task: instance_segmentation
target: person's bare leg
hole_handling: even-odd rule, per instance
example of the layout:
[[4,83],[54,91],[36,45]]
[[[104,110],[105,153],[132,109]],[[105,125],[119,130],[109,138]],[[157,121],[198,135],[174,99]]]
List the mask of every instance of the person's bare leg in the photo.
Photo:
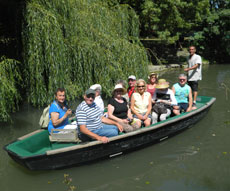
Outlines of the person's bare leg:
[[180,107],[178,106],[173,106],[173,113],[176,115],[180,115]]
[[150,126],[151,120],[152,119],[148,118],[144,121],[145,127]]
[[193,102],[197,103],[196,102],[196,100],[198,93],[199,92],[195,91],[193,93],[194,98]]
[[[196,100],[198,93],[199,92],[195,91],[193,92],[194,100],[193,98],[193,103],[196,103]],[[192,108],[192,110],[197,109],[196,105],[193,105]]]

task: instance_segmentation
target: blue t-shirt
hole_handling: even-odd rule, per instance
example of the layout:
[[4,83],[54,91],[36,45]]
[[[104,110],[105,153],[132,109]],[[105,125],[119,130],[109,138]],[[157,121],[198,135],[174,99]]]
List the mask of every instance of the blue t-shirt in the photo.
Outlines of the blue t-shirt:
[[175,88],[175,96],[178,104],[179,103],[188,103],[188,99],[190,90],[191,89],[189,85],[185,84],[183,87],[178,84],[180,83],[177,83],[172,86]]
[[63,117],[65,114],[67,110],[66,106],[63,110],[59,105],[58,105],[56,101],[54,101],[51,105],[49,111],[49,119],[50,119],[48,127],[49,132],[51,132],[51,129],[63,129],[67,124],[68,126],[68,117],[60,124],[59,125],[54,127],[52,123],[51,117],[51,113],[54,112],[60,113],[59,114],[59,119]]

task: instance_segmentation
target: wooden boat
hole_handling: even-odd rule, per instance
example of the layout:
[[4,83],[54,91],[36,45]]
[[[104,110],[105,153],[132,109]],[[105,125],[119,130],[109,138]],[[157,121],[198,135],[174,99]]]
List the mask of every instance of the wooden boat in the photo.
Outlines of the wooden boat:
[[101,143],[100,141],[96,141],[80,143],[73,143],[50,142],[48,130],[39,130],[24,136],[5,146],[4,148],[12,159],[31,170],[38,170],[57,169],[85,163],[103,158],[112,157],[155,143],[162,141],[190,127],[204,117],[216,99],[212,97],[198,96],[197,109],[190,112],[184,113],[178,116],[171,117],[166,120],[147,127],[142,128],[136,131],[119,135],[118,136],[109,138],[110,142],[106,144]]

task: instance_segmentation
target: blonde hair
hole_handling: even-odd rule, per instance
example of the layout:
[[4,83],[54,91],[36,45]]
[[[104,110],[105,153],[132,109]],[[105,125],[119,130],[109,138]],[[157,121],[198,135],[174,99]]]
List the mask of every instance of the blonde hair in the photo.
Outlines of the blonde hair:
[[146,90],[147,89],[147,85],[144,79],[140,79],[136,81],[135,87],[135,91],[138,92],[137,90],[138,90],[137,86],[139,85],[137,84],[144,83],[145,89]]

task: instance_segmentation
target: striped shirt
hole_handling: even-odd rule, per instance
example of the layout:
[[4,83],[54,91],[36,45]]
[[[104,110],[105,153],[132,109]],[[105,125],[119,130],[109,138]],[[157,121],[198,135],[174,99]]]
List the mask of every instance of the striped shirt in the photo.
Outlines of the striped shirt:
[[97,105],[93,102],[93,104],[91,105],[86,104],[86,102],[84,101],[77,107],[76,114],[76,115],[78,126],[82,125],[86,125],[87,129],[89,129],[91,131],[93,130],[102,128],[102,120],[101,122],[102,113]]

